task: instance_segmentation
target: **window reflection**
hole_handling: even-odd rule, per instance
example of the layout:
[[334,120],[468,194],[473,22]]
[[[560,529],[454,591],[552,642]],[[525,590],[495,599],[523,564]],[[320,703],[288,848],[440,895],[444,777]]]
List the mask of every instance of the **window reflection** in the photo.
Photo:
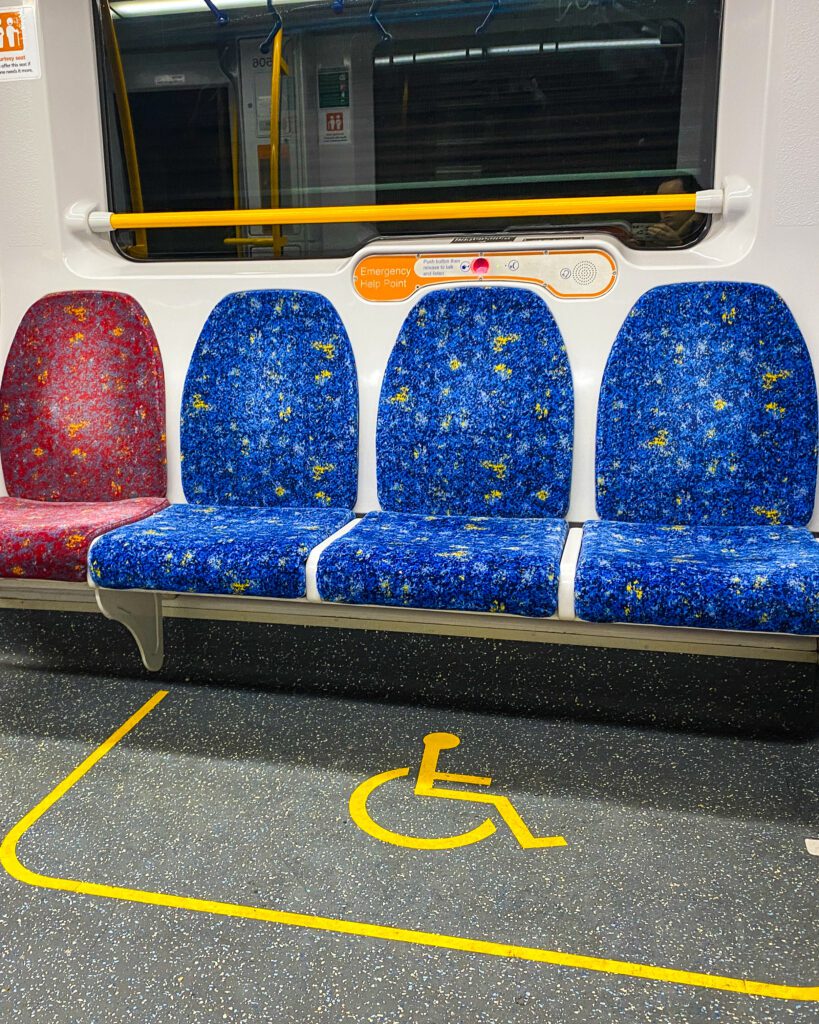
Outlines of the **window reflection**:
[[[98,0],[111,209],[124,212],[132,208],[133,185],[126,170],[126,140],[116,100],[116,45],[122,62],[146,211],[245,209],[271,206],[302,207],[690,192],[712,186],[722,0],[589,0],[580,6],[549,0],[507,0],[484,25],[487,4],[463,0],[385,0],[378,9],[383,31],[368,17],[368,5],[347,3],[338,14],[329,2],[282,3],[281,59],[258,48],[270,32],[270,13],[259,1],[229,7],[230,22],[219,25],[205,5],[113,0],[113,33],[103,31],[107,0]],[[148,231],[148,258],[235,259],[350,255],[372,238],[411,235],[606,230],[633,247],[668,249],[694,244],[708,225],[703,215],[675,213],[653,216],[462,221],[441,214],[435,221],[333,225]],[[134,237],[123,233],[117,242],[134,256]]]

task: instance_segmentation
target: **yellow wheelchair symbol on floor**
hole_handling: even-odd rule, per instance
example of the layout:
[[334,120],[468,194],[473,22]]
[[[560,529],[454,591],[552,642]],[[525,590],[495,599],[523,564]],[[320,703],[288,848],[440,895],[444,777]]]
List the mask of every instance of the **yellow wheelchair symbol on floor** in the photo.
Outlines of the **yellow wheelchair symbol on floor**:
[[[437,770],[441,751],[456,748],[460,743],[459,737],[451,733],[437,732],[424,737],[424,750],[414,790],[415,796],[432,797],[493,806],[523,849],[532,849],[565,846],[567,841],[561,836],[538,837],[533,835],[509,799],[503,796],[452,789],[436,786],[437,781],[487,787],[492,784],[492,778],[443,772]],[[409,776],[411,769],[406,767],[383,772],[367,779],[356,788],[349,800],[349,812],[356,825],[367,834],[386,843],[406,848],[422,850],[445,850],[471,845],[489,837],[496,831],[496,825],[492,818],[486,818],[481,824],[467,832],[452,836],[437,838],[424,838],[405,835],[385,828],[372,819],[366,803],[374,791],[388,782]]]

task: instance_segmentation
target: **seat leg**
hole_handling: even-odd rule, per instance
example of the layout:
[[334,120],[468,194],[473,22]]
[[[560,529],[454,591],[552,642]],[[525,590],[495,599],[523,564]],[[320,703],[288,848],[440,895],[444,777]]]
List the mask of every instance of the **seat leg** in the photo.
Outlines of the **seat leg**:
[[162,666],[164,659],[164,646],[162,604],[161,594],[151,592],[108,589],[95,587],[97,604],[105,617],[122,624],[128,629],[135,639],[144,665],[150,671],[158,671]]

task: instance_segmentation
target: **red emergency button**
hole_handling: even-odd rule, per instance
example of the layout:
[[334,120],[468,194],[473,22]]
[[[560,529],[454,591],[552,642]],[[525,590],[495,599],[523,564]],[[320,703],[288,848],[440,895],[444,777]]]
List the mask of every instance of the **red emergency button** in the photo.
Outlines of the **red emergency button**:
[[472,272],[478,275],[486,275],[490,269],[490,264],[488,259],[484,257],[477,257],[472,264]]

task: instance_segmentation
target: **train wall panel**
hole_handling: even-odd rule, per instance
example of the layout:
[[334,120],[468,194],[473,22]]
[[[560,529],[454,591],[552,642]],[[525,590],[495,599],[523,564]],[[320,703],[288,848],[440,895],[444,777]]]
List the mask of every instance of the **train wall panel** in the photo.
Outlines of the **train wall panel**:
[[[75,203],[107,207],[91,10],[86,0],[50,0],[39,7],[43,78],[0,88],[0,132],[21,142],[0,148],[0,358],[4,355],[25,309],[42,295],[56,290],[89,287],[122,291],[134,296],[145,309],[157,332],[166,372],[170,499],[182,500],[178,416],[185,373],[198,334],[213,307],[229,292],[253,288],[301,288],[321,292],[336,306],[350,336],[361,383],[358,511],[376,508],[375,433],[379,389],[389,355],[411,302],[372,304],[356,295],[352,279],[354,264],[368,251],[384,251],[373,244],[355,258],[273,262],[135,264],[115,253],[106,236],[91,236],[70,210]],[[706,239],[690,250],[661,252],[627,251],[603,234],[593,241],[619,262],[616,286],[601,299],[567,302],[545,296],[565,340],[576,390],[574,468],[569,519],[580,521],[595,516],[594,441],[597,398],[607,356],[620,325],[639,296],[654,286],[679,281],[710,279],[757,281],[779,291],[793,312],[808,343],[815,366],[819,357],[819,304],[816,299],[816,168],[819,163],[819,103],[812,102],[813,74],[805,62],[814,52],[817,16],[812,0],[726,0],[717,151],[717,182],[729,174],[741,175],[754,187],[753,208],[739,220],[717,221]],[[816,512],[810,524],[819,528]]]

